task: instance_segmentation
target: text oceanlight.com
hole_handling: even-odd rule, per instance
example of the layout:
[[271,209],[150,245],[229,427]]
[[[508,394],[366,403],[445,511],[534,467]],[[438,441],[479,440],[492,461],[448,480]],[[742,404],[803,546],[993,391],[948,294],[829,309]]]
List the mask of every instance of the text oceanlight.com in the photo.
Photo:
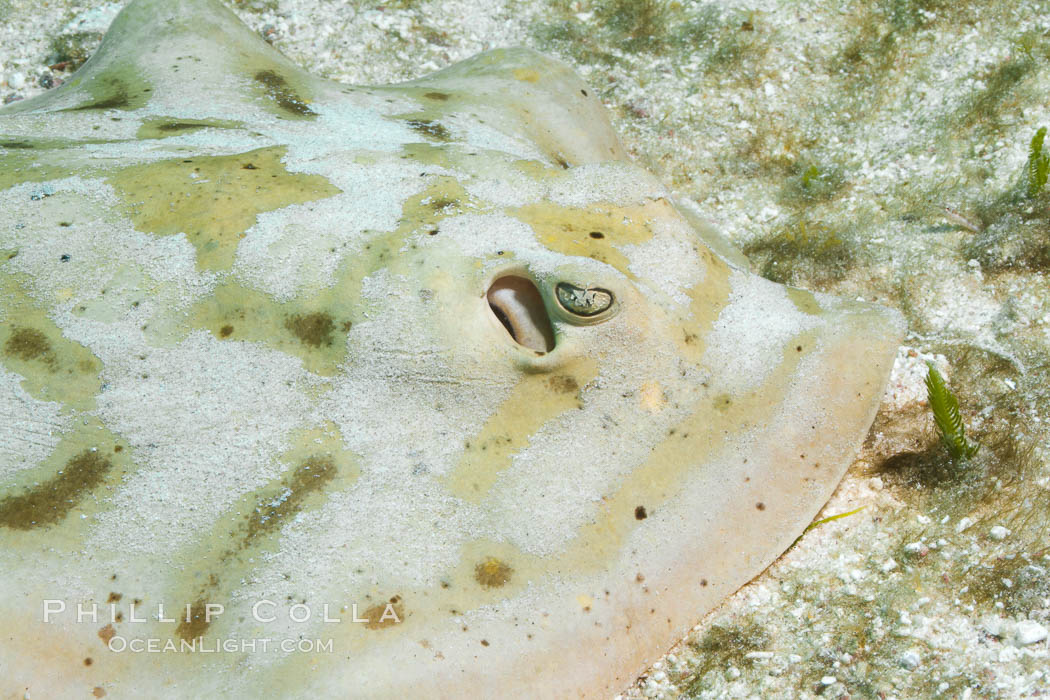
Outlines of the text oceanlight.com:
[[333,639],[283,639],[277,640],[270,638],[235,638],[213,639],[198,638],[193,640],[152,638],[126,638],[117,634],[108,640],[107,645],[109,650],[118,653],[166,653],[170,652],[195,653],[265,653],[277,651],[285,653],[331,653],[334,648]]

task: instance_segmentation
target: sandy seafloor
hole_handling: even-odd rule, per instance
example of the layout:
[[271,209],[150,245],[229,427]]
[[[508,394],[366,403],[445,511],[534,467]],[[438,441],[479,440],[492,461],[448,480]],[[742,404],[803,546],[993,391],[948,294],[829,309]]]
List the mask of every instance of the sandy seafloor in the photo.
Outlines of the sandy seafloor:
[[[879,416],[858,458],[821,517],[863,509],[812,529],[768,570],[698,623],[692,633],[622,693],[624,697],[769,698],[1014,698],[1050,696],[1050,469],[1047,450],[1050,415],[1050,185],[1036,189],[1026,169],[1031,139],[1040,126],[1050,126],[1050,3],[929,0],[827,0],[809,5],[771,0],[731,0],[724,2],[451,0],[415,1],[250,0],[233,3],[240,16],[288,56],[320,75],[351,83],[392,82],[420,75],[489,48],[525,44],[567,60],[599,93],[632,156],[689,199],[753,260],[753,270],[778,281],[892,305],[904,312],[910,329]],[[56,37],[82,32],[77,41],[89,52],[122,3],[61,0],[0,0],[0,98],[30,97],[71,73],[46,67],[66,57],[55,52]],[[969,463],[952,463],[938,443],[921,384],[927,358],[937,362],[959,397],[969,436],[983,446]]]

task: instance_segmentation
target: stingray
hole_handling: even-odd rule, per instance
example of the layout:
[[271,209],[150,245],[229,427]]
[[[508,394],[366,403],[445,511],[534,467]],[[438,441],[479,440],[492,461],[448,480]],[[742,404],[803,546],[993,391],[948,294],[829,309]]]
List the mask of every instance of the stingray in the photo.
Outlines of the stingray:
[[214,0],[134,0],[115,20],[97,53],[60,88],[0,110],[0,614],[0,695],[147,697],[606,697],[622,689],[725,597],[762,571],[791,544],[831,495],[873,420],[902,330],[896,311],[776,284],[750,273],[745,259],[625,154],[596,95],[566,65],[526,49],[496,49],[409,83],[354,87],[311,76],[278,53]]

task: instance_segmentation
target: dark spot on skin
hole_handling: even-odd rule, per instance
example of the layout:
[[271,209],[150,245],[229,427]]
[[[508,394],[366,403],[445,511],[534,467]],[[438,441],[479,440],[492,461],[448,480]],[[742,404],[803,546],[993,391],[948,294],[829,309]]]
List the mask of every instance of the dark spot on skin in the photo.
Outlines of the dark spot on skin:
[[552,390],[564,393],[577,393],[579,390],[579,385],[575,378],[569,375],[553,375],[548,380],[548,385]]
[[225,338],[229,337],[234,331],[234,327],[228,324],[220,327],[220,337]]
[[640,505],[635,508],[634,515],[637,520],[643,520],[647,518],[647,512],[645,506]]
[[489,642],[486,640],[482,639],[480,642],[481,645],[487,647],[489,646]]
[[26,530],[59,522],[73,509],[80,497],[98,485],[112,466],[111,462],[100,455],[97,451],[85,450],[68,461],[61,473],[17,496],[7,496],[0,500],[0,526],[21,530]]
[[441,141],[446,141],[450,140],[451,136],[446,127],[435,120],[423,119],[411,119],[406,122],[409,127],[426,137]]
[[454,207],[459,204],[459,199],[439,198],[428,203],[427,205],[432,211],[440,213],[449,208]]
[[114,603],[118,602],[123,598],[122,594],[115,592],[110,592],[110,593],[107,599],[107,603]]
[[93,659],[90,657],[88,657],[83,660],[83,664],[86,666],[91,666],[93,663]]
[[762,502],[758,502],[755,506],[757,510],[761,511],[765,510],[766,505]]
[[45,359],[53,359],[53,352],[51,344],[43,333],[35,329],[22,327],[15,330],[8,339],[3,347],[5,355],[25,361]]
[[451,95],[441,92],[432,91],[424,94],[424,98],[425,97],[432,100],[441,101],[447,101]]
[[109,96],[74,107],[61,110],[59,111],[78,111],[97,110],[124,109],[129,107],[130,101],[127,86],[119,80],[111,78],[105,88],[108,88]]
[[796,351],[801,352],[803,348],[801,345],[797,345],[799,346],[796,346]]
[[701,579],[700,583],[701,587],[705,587],[708,585],[708,581],[705,579]]
[[167,122],[158,125],[156,128],[162,132],[176,132],[204,128],[204,125],[200,124],[184,122]]
[[285,328],[291,332],[303,343],[312,347],[330,346],[332,342],[332,334],[335,329],[335,325],[332,318],[328,313],[316,312],[311,314],[290,316],[285,323]]
[[598,231],[592,231],[588,234],[590,238],[595,239],[602,239],[605,237],[603,233]]
[[507,583],[511,578],[513,573],[513,569],[503,561],[494,557],[491,557],[476,565],[474,576],[475,580],[484,588],[496,588],[501,587]]
[[390,599],[389,604],[390,608],[397,619],[387,613],[387,604],[383,603],[373,606],[364,611],[363,616],[367,621],[365,627],[372,630],[390,627],[397,624],[405,619],[404,609],[404,605],[400,596],[395,596]]
[[206,601],[199,599],[190,606],[188,613],[185,607],[182,608],[180,614],[180,622],[175,630],[176,635],[185,641],[190,641],[201,638],[211,623],[205,619],[205,609]]
[[639,572],[636,576],[635,581],[639,583],[645,582],[645,578],[643,574]]
[[265,88],[267,96],[275,101],[282,110],[298,117],[316,117],[317,115],[295,92],[288,84],[286,79],[272,70],[264,70],[258,72],[252,77]]
[[302,463],[283,484],[284,497],[278,498],[267,497],[259,503],[248,517],[247,532],[244,538],[245,547],[263,535],[273,531],[284,524],[288,519],[299,511],[306,496],[322,487],[336,475],[336,466],[329,457],[311,457]]

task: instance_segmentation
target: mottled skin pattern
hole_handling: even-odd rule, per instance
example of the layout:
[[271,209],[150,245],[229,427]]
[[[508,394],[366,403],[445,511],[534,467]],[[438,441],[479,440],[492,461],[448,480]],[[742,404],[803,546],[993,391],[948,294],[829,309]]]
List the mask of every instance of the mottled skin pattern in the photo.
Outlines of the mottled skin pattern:
[[[627,160],[596,99],[566,66],[526,50],[495,50],[412,83],[353,88],[311,77],[272,50],[217,2],[136,0],[117,19],[97,54],[62,88],[0,111],[0,570],[0,697],[165,696],[399,697],[425,687],[429,697],[600,697],[614,694],[727,594],[758,573],[796,537],[835,487],[872,419],[899,335],[899,319],[888,311],[775,285],[749,274],[731,248],[682,216],[667,191]],[[281,640],[331,640],[331,648],[281,649]],[[119,651],[130,640],[153,640],[157,653]]]

